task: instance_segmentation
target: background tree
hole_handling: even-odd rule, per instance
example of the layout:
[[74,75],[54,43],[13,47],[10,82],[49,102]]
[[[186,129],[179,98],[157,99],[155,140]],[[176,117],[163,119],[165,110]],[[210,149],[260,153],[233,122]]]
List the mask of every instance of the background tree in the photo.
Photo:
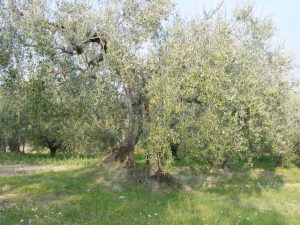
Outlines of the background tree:
[[290,108],[291,127],[290,125],[291,131],[291,137],[294,148],[294,150],[296,154],[299,158],[300,152],[300,92],[298,92],[297,87],[291,95]]
[[24,76],[26,72],[26,68],[24,71],[22,68],[24,57],[23,47],[19,41],[19,32],[11,23],[11,17],[3,11],[1,5],[0,18],[0,29],[1,33],[0,50],[1,50],[0,57],[0,71],[1,75],[0,84],[0,97],[1,101],[0,108],[0,117],[1,123],[0,128],[3,140],[8,144],[10,151],[19,152],[22,143],[24,147],[25,138],[26,134],[27,118],[24,106],[24,98],[25,94],[24,85]]

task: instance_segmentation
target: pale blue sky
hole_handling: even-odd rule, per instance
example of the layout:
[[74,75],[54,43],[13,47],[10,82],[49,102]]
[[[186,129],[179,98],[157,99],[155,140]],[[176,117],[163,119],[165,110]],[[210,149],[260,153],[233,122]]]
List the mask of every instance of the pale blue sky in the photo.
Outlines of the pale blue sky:
[[[277,28],[277,35],[276,40],[284,41],[287,50],[295,55],[295,59],[294,63],[297,68],[291,72],[298,77],[300,77],[300,0],[257,0],[250,2],[254,3],[256,14],[263,16],[271,16],[275,25]],[[220,0],[175,0],[179,9],[184,17],[189,18],[201,13],[205,9],[207,10],[212,9],[217,6]],[[226,8],[228,9],[232,8],[235,4],[239,3],[246,2],[241,0],[225,0],[224,3]]]

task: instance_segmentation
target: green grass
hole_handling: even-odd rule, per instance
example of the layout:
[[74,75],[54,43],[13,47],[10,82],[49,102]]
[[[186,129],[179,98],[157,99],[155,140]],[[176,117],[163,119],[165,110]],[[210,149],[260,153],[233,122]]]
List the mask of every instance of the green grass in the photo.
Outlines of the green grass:
[[[191,176],[177,171],[177,176],[184,180],[184,186],[181,190],[152,191],[147,188],[127,180],[116,170],[104,168],[95,164],[100,160],[94,156],[85,157],[81,156],[59,156],[53,159],[40,155],[15,156],[0,154],[0,167],[21,163],[31,165],[66,165],[66,169],[58,172],[46,172],[33,174],[9,175],[0,174],[0,225],[18,224],[55,225],[95,224],[114,225],[152,224],[157,225],[165,224],[226,225],[236,224],[281,225],[300,224],[300,169],[296,167],[285,169],[275,169],[269,170],[255,168],[245,172],[227,172],[217,171],[205,174]],[[79,166],[69,168],[70,163]]]
[[93,161],[93,159],[95,160],[99,159],[100,155],[98,154],[81,154],[75,153],[71,154],[63,153],[58,154],[54,157],[49,157],[49,154],[23,154],[21,153],[17,154],[11,153],[11,154],[0,152],[0,166],[3,166],[12,164],[39,165],[53,165],[53,164],[57,165],[74,164],[78,163],[80,164],[83,162],[88,162],[87,160],[90,159],[89,162]]

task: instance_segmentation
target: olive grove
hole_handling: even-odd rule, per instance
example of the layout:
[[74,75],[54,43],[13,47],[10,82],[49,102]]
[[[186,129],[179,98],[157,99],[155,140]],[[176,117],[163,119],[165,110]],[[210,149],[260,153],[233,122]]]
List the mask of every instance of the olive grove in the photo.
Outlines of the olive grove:
[[254,157],[270,154],[279,166],[294,159],[297,152],[294,146],[297,139],[293,117],[289,105],[292,89],[285,77],[292,67],[292,59],[280,44],[275,46],[272,40],[276,30],[270,19],[256,17],[252,6],[237,6],[229,17],[221,7],[187,21],[178,16],[174,3],[170,0],[103,0],[93,4],[83,0],[74,1],[60,0],[11,0],[2,2],[0,13],[0,70],[1,76],[0,101],[0,147],[7,144],[12,151],[20,151],[21,144],[26,142],[36,146],[48,147],[54,157],[56,149],[112,149],[106,160],[118,161],[134,167],[133,156],[136,144],[146,149],[148,162],[152,171],[165,172],[176,156],[189,163],[205,169],[215,167],[227,167],[231,162],[238,161],[250,165]]

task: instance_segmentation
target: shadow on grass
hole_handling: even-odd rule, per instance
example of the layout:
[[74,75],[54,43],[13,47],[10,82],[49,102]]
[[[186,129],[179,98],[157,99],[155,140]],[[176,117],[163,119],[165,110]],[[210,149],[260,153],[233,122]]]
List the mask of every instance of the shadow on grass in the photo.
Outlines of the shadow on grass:
[[237,196],[241,194],[249,196],[255,195],[257,196],[261,195],[261,192],[267,190],[277,190],[284,186],[284,181],[282,176],[277,174],[273,171],[266,170],[262,169],[255,169],[241,172],[231,171],[216,170],[212,172],[206,173],[199,175],[187,175],[183,172],[184,173],[179,172],[178,176],[181,181],[189,186],[194,190],[201,190],[207,192],[213,193],[217,193],[222,195],[226,194]]
[[278,190],[284,185],[284,181],[282,175],[276,174],[276,168],[274,160],[269,156],[267,155],[254,159],[252,168],[243,167],[243,164],[238,162],[230,165],[230,169],[222,170],[224,169],[216,169],[209,172],[205,172],[203,171],[199,173],[196,169],[192,175],[189,168],[184,167],[184,163],[180,160],[176,161],[176,164],[180,169],[177,170],[176,174],[183,183],[189,185],[192,189],[196,190],[200,189],[209,192],[213,192],[217,193],[224,194],[230,193],[234,195],[238,195],[241,194],[250,196],[253,195],[260,195],[262,191],[267,190]]

